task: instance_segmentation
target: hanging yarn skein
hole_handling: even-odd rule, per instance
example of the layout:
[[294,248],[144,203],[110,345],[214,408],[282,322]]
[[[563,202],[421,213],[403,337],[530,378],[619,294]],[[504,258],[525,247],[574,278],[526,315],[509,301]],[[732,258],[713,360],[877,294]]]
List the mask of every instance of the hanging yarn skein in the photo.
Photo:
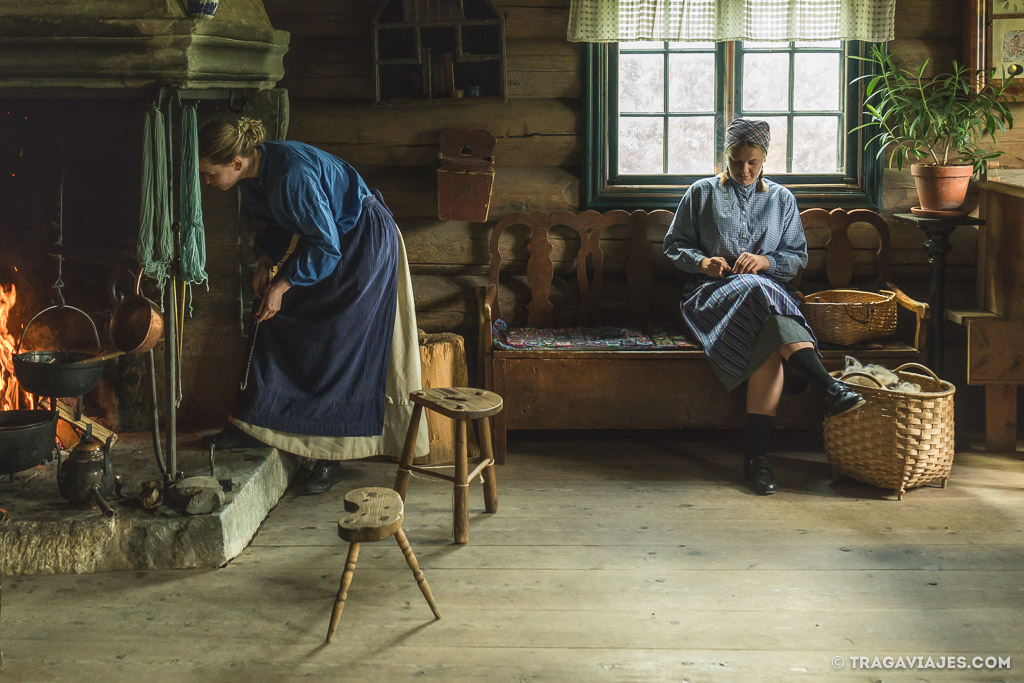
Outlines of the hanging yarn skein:
[[206,259],[204,225],[201,204],[201,185],[199,171],[197,118],[195,105],[185,105],[182,110],[180,186],[181,256],[181,277],[188,284],[205,284],[208,291],[208,276],[205,270]]
[[155,278],[162,292],[168,278],[174,251],[173,234],[171,230],[167,180],[166,133],[163,113],[154,104],[145,115],[139,234],[137,253],[140,265],[146,275]]

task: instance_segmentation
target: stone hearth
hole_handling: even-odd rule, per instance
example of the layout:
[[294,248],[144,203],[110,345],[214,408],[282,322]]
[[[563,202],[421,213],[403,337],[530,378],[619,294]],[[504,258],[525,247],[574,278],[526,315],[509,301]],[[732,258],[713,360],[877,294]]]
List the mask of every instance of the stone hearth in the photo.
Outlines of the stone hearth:
[[[156,515],[145,511],[135,502],[143,481],[160,479],[149,433],[122,434],[110,450],[115,472],[123,476],[125,500],[110,502],[116,514],[106,518],[98,509],[85,511],[70,508],[57,489],[55,464],[37,467],[0,481],[0,506],[9,512],[10,521],[0,532],[0,571],[3,575],[75,573],[131,569],[214,568],[224,565],[248,545],[258,528],[285,491],[297,468],[297,459],[271,448],[238,451],[223,451],[216,453],[216,478],[233,480],[232,491],[226,493],[224,505],[213,514],[185,515],[164,504]],[[209,458],[196,435],[179,435],[178,467],[186,476],[209,475]]]

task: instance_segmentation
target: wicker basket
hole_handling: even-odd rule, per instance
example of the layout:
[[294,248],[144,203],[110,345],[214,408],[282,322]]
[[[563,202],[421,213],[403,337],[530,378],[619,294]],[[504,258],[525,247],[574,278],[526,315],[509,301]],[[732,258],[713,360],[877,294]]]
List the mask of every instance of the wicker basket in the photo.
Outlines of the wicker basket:
[[850,345],[891,336],[896,331],[897,315],[896,293],[886,290],[876,293],[857,290],[834,289],[805,296],[802,310],[805,318],[819,340],[842,345]]
[[[954,456],[954,385],[939,379],[930,369],[915,363],[907,363],[894,370],[900,379],[921,385],[922,393],[909,393],[846,383],[864,396],[866,404],[857,411],[826,419],[824,427],[824,443],[827,459],[836,475],[843,475],[882,488],[893,489],[901,501],[906,490],[939,480],[945,489]],[[873,377],[861,372],[846,373],[834,372],[832,376],[842,379],[854,376]]]

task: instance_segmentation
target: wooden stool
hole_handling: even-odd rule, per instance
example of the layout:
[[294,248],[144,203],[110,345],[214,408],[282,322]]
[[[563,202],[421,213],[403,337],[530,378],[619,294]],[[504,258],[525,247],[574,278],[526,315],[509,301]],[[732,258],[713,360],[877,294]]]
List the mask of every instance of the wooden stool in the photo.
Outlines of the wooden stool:
[[[483,475],[486,513],[496,513],[498,506],[497,489],[491,440],[489,417],[500,412],[503,406],[501,397],[493,392],[475,388],[445,387],[412,392],[409,397],[415,404],[394,486],[404,502],[411,472],[451,481],[454,485],[454,541],[460,544],[468,542],[468,483],[479,474]],[[412,465],[417,434],[423,407],[455,420],[455,476]],[[467,420],[478,424],[478,440],[481,456],[471,461],[476,467],[470,472],[467,450]]]
[[326,643],[332,642],[342,614],[358,556],[360,543],[384,540],[394,535],[420,588],[436,619],[440,619],[437,605],[401,526],[404,516],[404,504],[395,490],[379,487],[369,487],[350,490],[344,497],[344,507],[348,512],[355,513],[338,521],[338,536],[350,544],[348,554],[338,593],[333,608]]

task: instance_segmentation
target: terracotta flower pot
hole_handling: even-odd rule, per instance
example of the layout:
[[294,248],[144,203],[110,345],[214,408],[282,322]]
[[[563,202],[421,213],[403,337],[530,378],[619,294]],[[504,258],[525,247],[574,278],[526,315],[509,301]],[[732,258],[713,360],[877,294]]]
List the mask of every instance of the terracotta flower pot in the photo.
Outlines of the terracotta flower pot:
[[914,178],[921,208],[930,211],[953,211],[959,209],[964,203],[969,184],[973,174],[973,167],[969,165],[939,166],[920,164],[913,164],[911,168],[911,174]]

